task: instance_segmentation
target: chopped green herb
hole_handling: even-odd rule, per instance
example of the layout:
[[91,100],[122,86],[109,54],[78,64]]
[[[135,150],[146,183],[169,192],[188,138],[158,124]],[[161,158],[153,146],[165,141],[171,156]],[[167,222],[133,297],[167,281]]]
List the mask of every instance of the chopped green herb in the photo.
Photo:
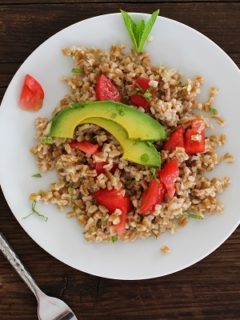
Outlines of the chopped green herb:
[[151,100],[152,96],[152,91],[154,88],[153,87],[149,87],[145,92],[143,95],[143,97],[147,100]]
[[32,177],[37,178],[41,178],[43,176],[39,173],[35,173],[37,174],[33,174]]
[[79,68],[75,67],[76,68],[72,68],[72,73],[74,73],[78,74],[83,72],[83,68]]
[[150,168],[150,175],[149,175],[151,179],[154,179],[156,176],[156,168]]
[[53,137],[46,137],[42,139],[42,144],[49,145],[53,143],[52,138]]
[[138,53],[142,52],[145,44],[147,40],[155,22],[159,13],[159,10],[154,11],[151,16],[149,20],[145,23],[145,21],[141,20],[137,23],[135,23],[127,12],[121,9],[121,13],[126,27],[135,49]]
[[215,108],[210,108],[210,110],[209,111],[212,116],[219,114],[218,113],[217,109]]
[[67,188],[72,188],[73,187],[73,183],[66,183],[65,186]]
[[98,140],[96,135],[92,137],[91,140],[92,142],[97,143],[98,143]]
[[112,242],[114,243],[118,241],[118,236],[116,235],[112,237]]
[[197,214],[189,212],[184,212],[185,215],[190,218],[201,220],[205,219],[204,218],[201,214]]
[[92,72],[96,73],[94,72],[96,72],[96,68],[94,67],[93,66]]
[[48,219],[48,217],[44,215],[39,213],[36,209],[36,201],[33,201],[31,209],[32,209],[32,212],[26,216],[23,217],[23,219],[26,219],[31,216],[34,215],[39,216],[37,217],[44,219],[42,220],[47,221]]

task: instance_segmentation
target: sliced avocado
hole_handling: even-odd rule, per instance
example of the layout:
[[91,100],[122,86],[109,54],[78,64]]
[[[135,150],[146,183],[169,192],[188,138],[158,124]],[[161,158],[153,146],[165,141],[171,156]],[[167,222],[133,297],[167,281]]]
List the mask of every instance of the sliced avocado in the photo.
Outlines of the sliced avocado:
[[126,130],[129,139],[139,139],[142,141],[158,141],[166,138],[166,133],[164,127],[157,121],[150,116],[134,108],[127,105],[111,101],[97,101],[93,102],[85,102],[72,105],[62,110],[53,118],[50,132],[50,136],[66,138],[73,138],[75,128],[83,121],[88,118],[95,117],[114,121],[116,123]]
[[160,167],[161,163],[160,154],[151,142],[144,141],[134,140],[129,139],[126,131],[119,125],[113,121],[101,118],[89,118],[80,123],[88,123],[95,124],[112,134],[119,143],[123,150],[123,154],[122,158],[133,162],[139,164],[143,165],[148,166]]

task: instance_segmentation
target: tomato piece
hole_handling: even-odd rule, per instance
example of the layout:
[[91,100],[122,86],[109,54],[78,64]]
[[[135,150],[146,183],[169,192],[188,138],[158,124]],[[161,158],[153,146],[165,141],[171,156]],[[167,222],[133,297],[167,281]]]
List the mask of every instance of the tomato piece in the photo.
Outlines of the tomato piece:
[[145,91],[150,88],[149,79],[142,77],[138,77],[136,80],[136,84],[140,87]]
[[183,127],[178,127],[176,130],[171,133],[169,138],[167,142],[164,144],[163,149],[170,151],[174,151],[177,147],[181,147],[184,148],[184,131]]
[[203,131],[199,131],[195,129],[187,129],[184,140],[185,144],[185,150],[187,154],[192,155],[197,153],[201,153],[205,152],[205,132]]
[[160,204],[162,201],[165,193],[165,189],[162,183],[154,179],[155,180],[151,180],[149,187],[145,190],[142,196],[141,203],[141,205],[139,211],[142,215],[145,215],[150,214],[150,213],[154,208],[156,204]]
[[142,95],[136,94],[134,96],[133,94],[130,98],[132,104],[139,107],[143,107],[145,109],[149,107],[149,103]]
[[170,198],[172,198],[173,197],[175,193],[175,189],[174,185],[176,180],[179,175],[179,172],[178,163],[175,159],[168,161],[165,165],[159,172],[160,181],[164,184],[165,187]]
[[119,217],[120,218],[120,222],[116,225],[114,225],[114,228],[118,236],[121,237],[125,229],[127,218],[127,213],[123,212],[122,213]]
[[199,132],[203,132],[201,131],[205,130],[205,124],[203,120],[201,119],[194,119],[193,121],[192,119],[191,125],[192,129],[194,129]]
[[24,79],[22,90],[20,95],[19,104],[22,109],[28,111],[37,111],[42,107],[44,96],[44,92],[42,87],[38,81],[31,76],[31,75],[27,74]]
[[74,142],[70,142],[69,144],[71,148],[79,149],[81,151],[89,155],[91,155],[95,154],[98,150],[99,146],[97,144],[93,144],[87,141],[77,142],[79,141],[72,141]]
[[[98,175],[107,171],[107,170],[103,167],[109,163],[107,162],[96,162],[95,164],[95,168]],[[114,173],[117,168],[117,164],[114,163],[111,170],[109,171],[112,173]]]
[[107,100],[120,101],[121,99],[120,94],[117,88],[112,82],[112,81],[102,74],[98,79],[97,81],[96,90],[96,95],[98,100]]
[[[136,84],[142,89],[143,89],[144,92],[150,88],[151,87],[150,82],[150,80],[146,78],[142,77],[138,77],[136,80]],[[151,94],[152,92],[152,94],[156,91],[153,87],[150,91]]]
[[124,196],[120,194],[120,192],[114,189],[112,190],[104,189],[102,189],[98,191],[94,193],[93,192],[93,196],[97,201],[98,203],[102,205],[108,209],[110,214],[114,212],[116,209],[120,209],[123,213],[127,214],[130,211],[131,207],[131,202],[129,197],[126,193]]

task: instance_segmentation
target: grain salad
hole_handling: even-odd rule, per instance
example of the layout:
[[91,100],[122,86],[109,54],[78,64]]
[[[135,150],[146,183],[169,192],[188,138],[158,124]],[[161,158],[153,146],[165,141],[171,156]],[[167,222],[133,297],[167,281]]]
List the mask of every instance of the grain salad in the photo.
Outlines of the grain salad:
[[[225,144],[226,138],[224,134],[210,135],[206,129],[225,123],[214,108],[214,98],[217,93],[216,88],[210,88],[208,100],[201,103],[198,98],[203,81],[201,76],[186,80],[175,70],[152,65],[150,57],[147,53],[138,53],[134,50],[129,51],[123,46],[112,46],[108,52],[97,48],[74,47],[64,49],[63,53],[73,60],[74,66],[71,75],[63,79],[69,87],[69,94],[63,98],[53,112],[53,117],[73,103],[100,100],[96,89],[99,79],[103,75],[110,81],[119,94],[119,101],[136,109],[158,121],[166,130],[167,138],[161,141],[155,141],[154,145],[161,157],[161,165],[162,169],[135,163],[122,158],[123,150],[114,136],[101,127],[91,123],[80,124],[76,128],[73,139],[65,138],[49,137],[51,126],[51,119],[37,118],[35,122],[37,144],[30,150],[36,159],[39,170],[43,173],[54,169],[57,173],[59,180],[51,184],[49,190],[41,190],[29,195],[32,201],[56,204],[57,208],[68,210],[67,216],[76,219],[82,226],[85,240],[97,242],[114,242],[119,239],[128,241],[153,236],[158,237],[163,233],[169,231],[173,234],[177,227],[186,225],[190,218],[203,219],[205,215],[223,212],[224,206],[218,199],[218,195],[230,184],[229,177],[220,177],[208,178],[205,174],[211,171],[223,161],[231,163],[234,157],[229,153],[219,155],[217,149]],[[128,209],[125,213],[121,206],[111,209],[94,195],[101,190],[109,192],[109,197],[114,201],[116,195],[128,200]],[[203,126],[191,136],[191,143],[203,140],[204,150],[191,152],[186,146],[187,135],[193,131],[195,120]],[[177,164],[177,174],[172,182],[171,191],[164,182],[163,173],[164,169],[172,160]],[[144,207],[143,201],[155,192],[149,188],[154,183],[163,184],[161,197]],[[174,139],[175,146],[169,146],[169,140],[180,127],[185,145],[178,145]],[[96,150],[90,153],[78,148],[76,143],[83,143],[96,146]],[[148,88],[135,85],[141,79],[148,82]],[[137,103],[132,96],[140,96],[146,104]]]

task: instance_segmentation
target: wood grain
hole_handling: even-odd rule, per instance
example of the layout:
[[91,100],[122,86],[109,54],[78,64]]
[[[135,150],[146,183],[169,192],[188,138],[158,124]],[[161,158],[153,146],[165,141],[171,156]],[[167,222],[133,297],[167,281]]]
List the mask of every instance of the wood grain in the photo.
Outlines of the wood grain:
[[[141,281],[118,281],[99,278],[75,270],[61,263],[49,255],[30,239],[17,222],[10,211],[0,191],[0,223],[1,229],[26,266],[39,284],[48,294],[62,298],[73,308],[80,320],[163,320],[167,319],[194,320],[222,319],[231,320],[240,320],[240,229],[236,230],[230,238],[217,250],[205,259],[193,266],[180,272],[163,278]],[[2,0],[0,6],[0,100],[13,75],[24,60],[40,43],[56,32],[73,23],[92,16],[110,12],[116,12],[121,8],[131,11],[151,12],[160,6],[162,15],[178,20],[195,28],[209,37],[222,47],[240,67],[240,1],[234,1],[153,1],[143,1],[131,0],[126,3],[117,1],[106,0],[101,2],[94,0],[85,1],[27,0]],[[31,320],[36,319],[36,303],[34,298],[4,258],[0,255],[0,320]]]

